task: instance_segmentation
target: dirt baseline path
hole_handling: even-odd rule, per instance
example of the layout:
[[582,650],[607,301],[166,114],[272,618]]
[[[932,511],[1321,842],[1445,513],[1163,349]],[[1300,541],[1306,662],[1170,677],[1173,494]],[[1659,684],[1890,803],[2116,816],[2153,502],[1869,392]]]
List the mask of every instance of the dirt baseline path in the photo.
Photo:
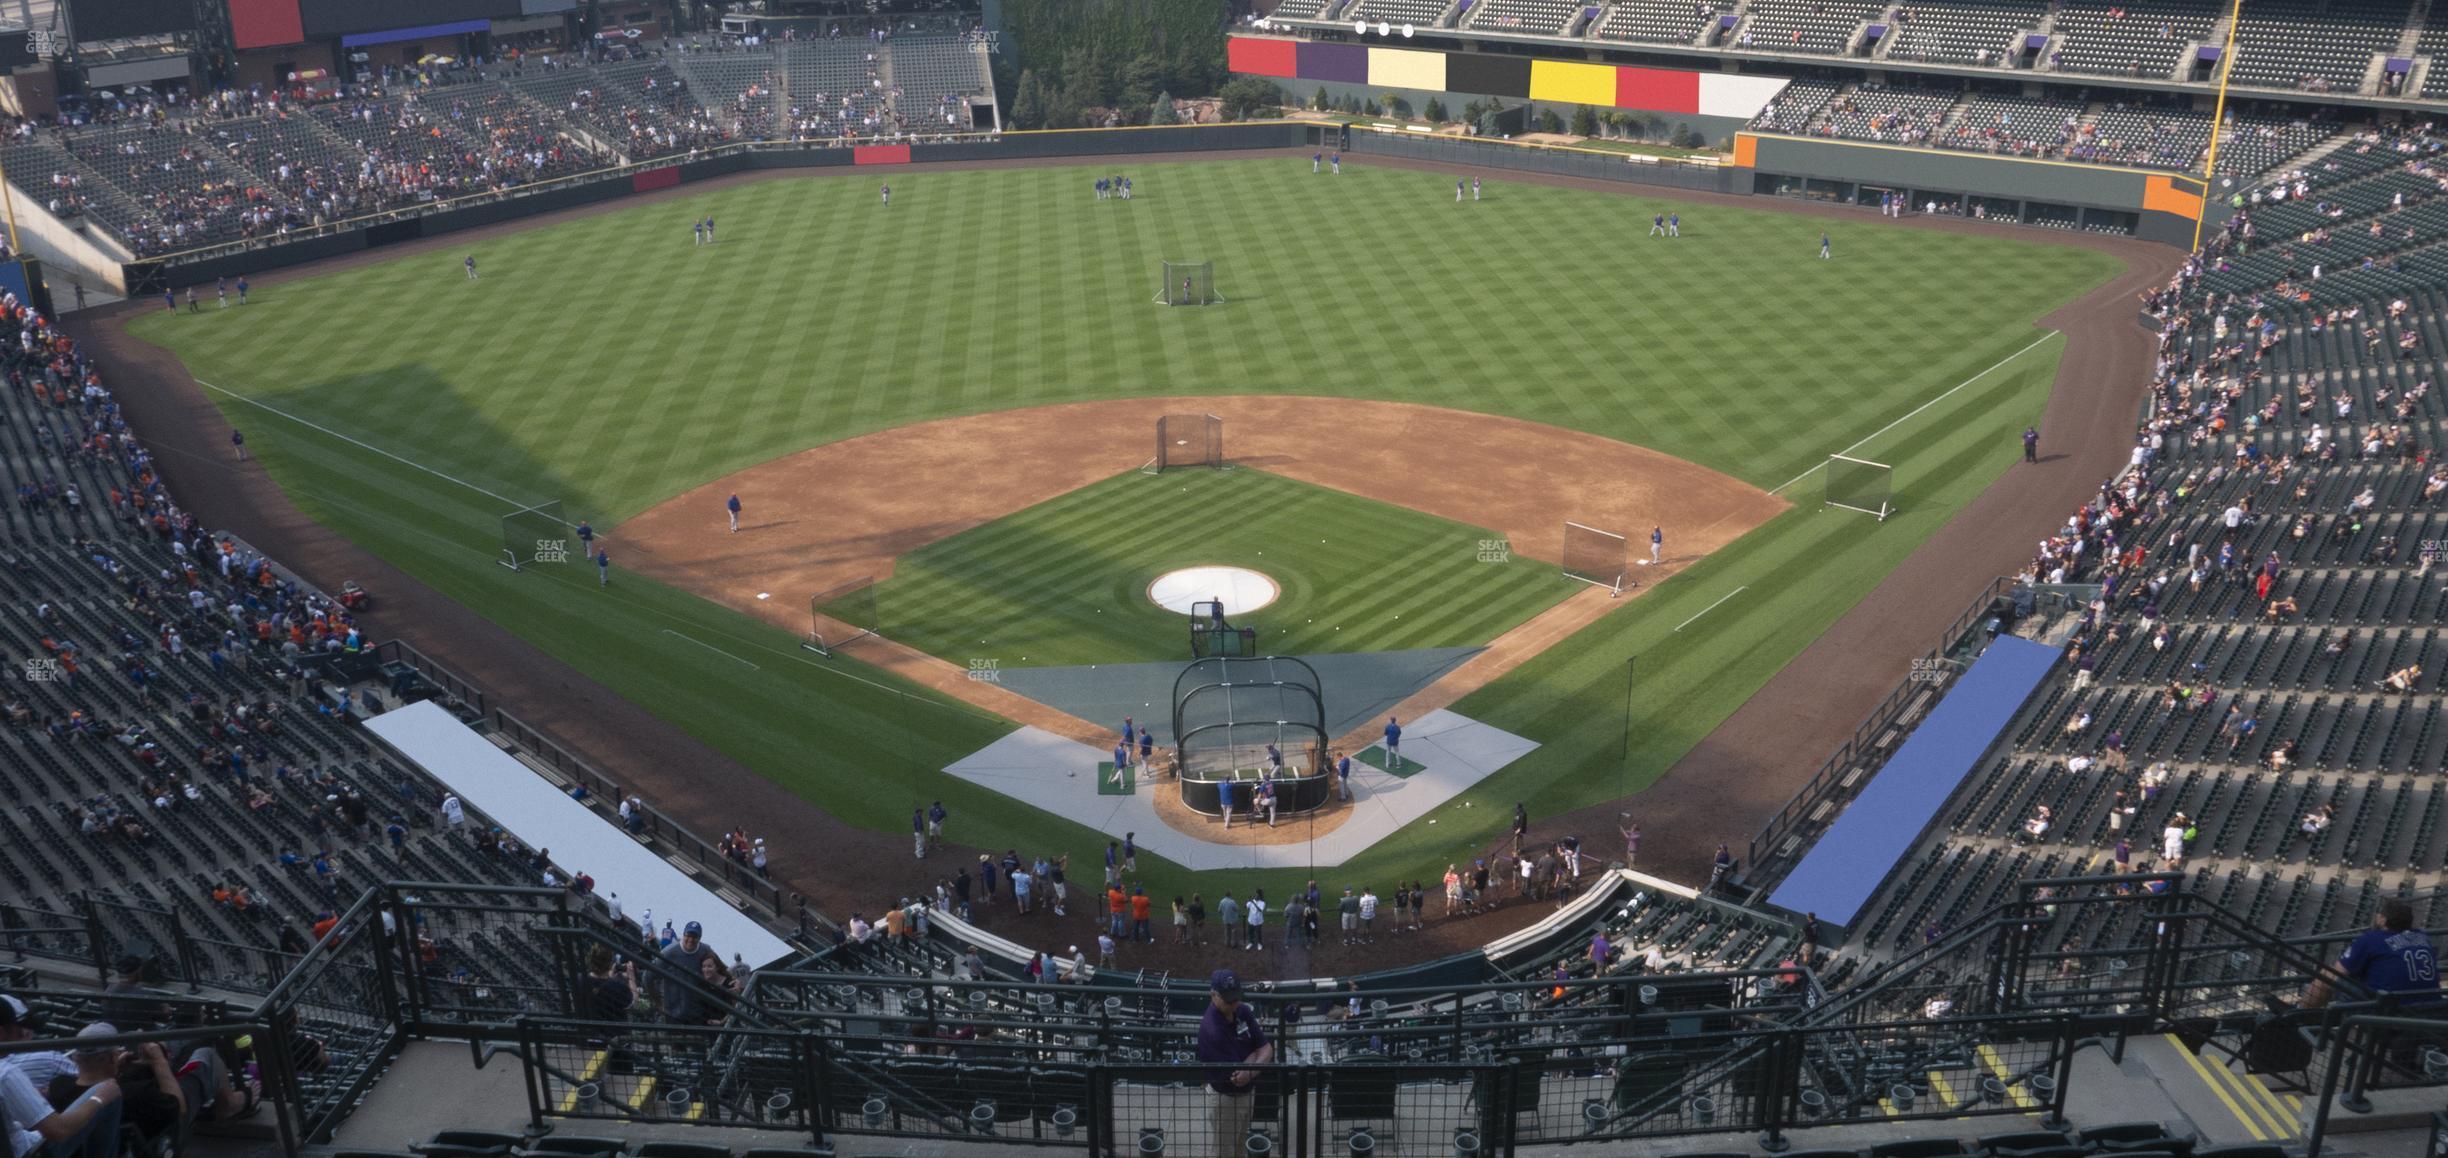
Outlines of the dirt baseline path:
[[[1674,553],[1662,566],[1633,568],[1644,587],[1739,537],[1789,505],[1745,482],[1647,448],[1522,420],[1423,405],[1329,397],[1254,395],[1130,399],[1053,405],[934,420],[803,450],[698,486],[613,527],[629,568],[795,632],[809,631],[811,597],[862,577],[889,578],[900,555],[1141,466],[1154,452],[1154,427],[1162,414],[1207,413],[1223,418],[1225,456],[1231,462],[1495,531],[1520,555],[1556,563],[1566,520],[1622,533],[1645,563],[1649,528],[1663,525]],[[1112,740],[1111,724],[1082,721],[992,684],[975,682],[953,663],[892,642],[887,623],[883,639],[862,639],[845,649],[852,655],[997,713],[1101,747]],[[1620,604],[1594,589],[1536,616],[1396,710],[1411,715],[1452,702]],[[1147,430],[1141,447],[1091,453],[1082,431]],[[736,492],[744,509],[738,532],[730,531],[724,501]]]

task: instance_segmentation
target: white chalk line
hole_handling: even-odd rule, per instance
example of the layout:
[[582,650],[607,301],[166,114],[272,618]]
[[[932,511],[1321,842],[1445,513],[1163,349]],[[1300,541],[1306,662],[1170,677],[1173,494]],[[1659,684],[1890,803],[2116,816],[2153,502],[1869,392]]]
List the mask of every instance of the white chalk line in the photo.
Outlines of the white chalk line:
[[[2061,335],[2052,330],[2030,344],[1960,383],[1877,431],[1836,453],[1849,454],[1892,430],[1949,397],[2019,358],[2033,349]],[[1768,493],[1772,495],[1778,494],[1824,468],[1826,464],[1823,460]]]
[[337,439],[496,500],[524,510],[533,509],[535,504],[523,503],[365,442],[246,395],[197,379],[198,385]]
[[1674,632],[1679,633],[1682,629],[1711,611],[1729,599],[1747,589],[1747,584],[1736,588],[1689,618],[1677,627]]
[[695,644],[755,670],[762,670],[758,665],[683,633],[666,628],[661,630],[662,634],[669,635]]

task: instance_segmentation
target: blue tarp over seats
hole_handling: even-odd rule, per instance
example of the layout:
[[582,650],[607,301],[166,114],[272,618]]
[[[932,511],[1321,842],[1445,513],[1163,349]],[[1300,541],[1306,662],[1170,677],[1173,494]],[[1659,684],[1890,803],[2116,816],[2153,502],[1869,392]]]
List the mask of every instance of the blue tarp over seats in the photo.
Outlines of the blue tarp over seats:
[[2013,636],[1998,636],[1768,898],[1768,904],[1797,913],[1817,913],[1821,920],[1840,926],[1851,926],[1864,904],[1913,844],[2055,663],[2062,650]]

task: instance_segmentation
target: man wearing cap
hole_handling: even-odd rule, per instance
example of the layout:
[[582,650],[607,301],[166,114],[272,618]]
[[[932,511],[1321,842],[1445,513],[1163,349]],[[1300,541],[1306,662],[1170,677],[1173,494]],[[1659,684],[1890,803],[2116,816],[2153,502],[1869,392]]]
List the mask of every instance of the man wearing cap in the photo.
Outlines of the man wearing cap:
[[[106,1080],[90,1088],[63,1110],[54,1111],[22,1068],[21,1054],[0,1062],[0,1125],[7,1133],[12,1158],[110,1158],[119,1150],[119,1129],[122,1115],[121,1092],[116,1082]],[[31,1040],[44,1026],[43,1018],[14,996],[0,995],[0,1042]]]
[[1234,970],[1219,969],[1210,974],[1211,1001],[1202,1018],[1197,1036],[1196,1055],[1199,1061],[1224,1065],[1206,1070],[1205,1079],[1214,1096],[1211,1112],[1215,1155],[1224,1158],[1240,1153],[1253,1113],[1258,1070],[1237,1067],[1244,1064],[1263,1065],[1272,1062],[1275,1051],[1255,1011],[1242,1003],[1241,984]]
[[678,1024],[704,1024],[708,1019],[708,1011],[698,983],[704,961],[713,951],[702,942],[702,928],[699,922],[691,921],[685,925],[680,940],[664,949],[661,955],[663,962],[678,975],[661,978],[662,1000],[666,1021]]

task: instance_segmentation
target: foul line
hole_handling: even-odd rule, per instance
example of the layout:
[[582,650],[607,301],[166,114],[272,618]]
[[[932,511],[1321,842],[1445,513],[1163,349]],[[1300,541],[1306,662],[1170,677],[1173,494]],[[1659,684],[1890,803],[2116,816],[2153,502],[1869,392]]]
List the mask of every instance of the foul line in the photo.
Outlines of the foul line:
[[[1848,454],[1871,442],[1959,391],[2052,339],[2061,336],[2059,332],[2051,331],[2032,343],[1960,383],[1877,431],[1836,453]],[[1775,495],[1823,469],[1826,465],[1823,460],[1767,493]]]
[[698,645],[750,668],[754,670],[761,670],[758,665],[722,650],[691,636],[667,628],[661,630],[662,634],[673,636]]
[[197,379],[198,385],[261,409],[329,436],[507,504],[524,509],[533,509],[533,505],[522,503],[367,443],[234,391]]
[[1685,621],[1673,631],[1679,633],[1682,629],[1714,609],[1729,599],[1747,589],[1747,585],[1738,587]]

